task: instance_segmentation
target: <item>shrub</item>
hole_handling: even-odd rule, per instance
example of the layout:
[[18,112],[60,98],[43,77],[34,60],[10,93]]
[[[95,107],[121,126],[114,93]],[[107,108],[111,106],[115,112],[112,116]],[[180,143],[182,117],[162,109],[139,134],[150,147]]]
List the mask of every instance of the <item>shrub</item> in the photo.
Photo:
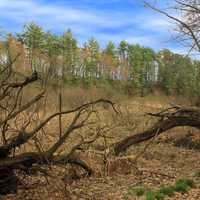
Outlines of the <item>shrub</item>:
[[154,200],[155,198],[155,193],[152,191],[147,191],[146,194],[146,200]]
[[158,192],[159,193],[160,193],[166,196],[170,196],[170,197],[174,195],[174,187],[172,186],[164,186],[160,188]]
[[145,194],[145,188],[143,187],[137,187],[139,188],[135,188],[134,191],[137,196],[141,196]]
[[193,180],[187,179],[180,179],[176,181],[175,187],[175,191],[180,192],[186,192],[189,186],[190,187],[194,187],[194,183]]
[[158,200],[163,200],[165,197],[166,196],[162,193],[158,192],[155,194],[155,199]]

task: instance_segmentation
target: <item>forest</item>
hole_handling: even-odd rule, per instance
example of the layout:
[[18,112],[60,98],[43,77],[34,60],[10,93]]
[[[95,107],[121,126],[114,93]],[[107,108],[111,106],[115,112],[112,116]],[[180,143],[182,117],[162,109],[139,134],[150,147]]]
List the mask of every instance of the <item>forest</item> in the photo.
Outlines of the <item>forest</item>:
[[[149,10],[170,21],[174,26],[173,32],[176,37],[176,42],[181,43],[188,51],[182,54],[167,48],[153,48],[147,44],[128,41],[122,38],[117,43],[110,38],[105,45],[94,36],[81,43],[72,29],[64,29],[61,34],[52,30],[48,30],[33,20],[27,21],[19,31],[9,31],[0,28],[0,200],[44,200],[48,199],[57,200],[173,200],[200,200],[200,137],[199,133],[200,125],[200,62],[199,58],[200,46],[199,30],[200,4],[199,0],[169,0],[171,7],[163,7],[163,2],[142,1],[144,11],[143,16]],[[44,6],[39,0],[36,4],[22,0],[13,8],[18,9],[22,6]],[[43,12],[39,10],[40,14],[46,14],[47,10],[59,9],[56,5],[50,7],[46,2]],[[5,5],[0,3],[0,10]],[[120,4],[118,0],[112,4]],[[16,21],[21,17],[15,16]],[[74,15],[69,13],[69,18]],[[194,51],[198,56],[193,56]],[[105,4],[108,8],[109,3]]]
[[52,84],[56,85],[56,83],[61,82],[65,85],[81,85],[87,88],[93,85],[102,85],[114,88],[121,88],[121,91],[128,95],[137,95],[144,96],[151,93],[155,90],[159,90],[168,95],[180,95],[187,97],[198,98],[199,94],[199,60],[195,60],[188,56],[178,54],[174,53],[167,49],[163,49],[158,52],[148,47],[144,47],[137,44],[131,44],[122,40],[117,47],[111,40],[105,48],[101,48],[97,40],[92,38],[85,42],[82,47],[78,47],[78,41],[73,36],[71,30],[66,31],[61,35],[56,35],[50,32],[46,32],[38,25],[32,22],[25,25],[23,31],[15,36],[9,34],[7,38],[1,42],[1,52],[2,60],[7,53],[8,47],[12,58],[14,58],[19,54],[18,60],[15,64],[17,68],[24,67],[24,70],[35,70],[41,74],[48,74]]

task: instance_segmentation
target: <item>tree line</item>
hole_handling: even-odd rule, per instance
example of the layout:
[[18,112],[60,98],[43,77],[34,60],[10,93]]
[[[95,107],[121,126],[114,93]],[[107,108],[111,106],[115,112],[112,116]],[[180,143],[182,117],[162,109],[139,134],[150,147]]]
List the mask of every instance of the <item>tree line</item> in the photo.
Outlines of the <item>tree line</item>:
[[[42,27],[33,22],[25,25],[22,31],[14,36],[10,34],[7,39],[1,42],[1,60],[3,60],[3,55],[8,54],[13,57],[20,55],[14,65],[25,70],[31,69],[48,75],[52,82],[58,83],[58,80],[65,84],[81,84],[87,87],[100,84],[111,85],[114,87],[120,85],[124,92],[128,94],[137,94],[144,96],[152,92],[157,89],[161,90],[168,95],[182,95],[190,97],[194,95],[198,97],[200,94],[199,90],[200,80],[200,62],[187,56],[174,53],[167,49],[163,49],[157,52],[151,48],[142,46],[138,44],[130,44],[123,40],[117,46],[110,40],[105,48],[101,48],[99,43],[95,38],[91,38],[80,47],[76,39],[70,30],[65,31],[62,35],[57,35],[49,31],[45,32]],[[5,45],[7,50],[4,49]]]

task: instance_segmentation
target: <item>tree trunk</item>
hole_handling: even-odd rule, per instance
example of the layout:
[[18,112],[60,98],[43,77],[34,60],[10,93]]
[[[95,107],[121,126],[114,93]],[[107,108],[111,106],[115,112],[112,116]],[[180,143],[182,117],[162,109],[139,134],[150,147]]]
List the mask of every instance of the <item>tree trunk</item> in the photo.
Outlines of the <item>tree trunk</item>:
[[122,152],[127,150],[130,146],[146,141],[162,133],[166,132],[166,131],[175,127],[183,126],[187,126],[194,127],[199,129],[200,127],[200,109],[196,107],[178,107],[176,106],[156,114],[149,113],[149,115],[160,118],[160,120],[150,128],[145,131],[140,133],[134,134],[122,140],[115,144],[114,145],[113,150],[114,148],[114,155],[118,155]]

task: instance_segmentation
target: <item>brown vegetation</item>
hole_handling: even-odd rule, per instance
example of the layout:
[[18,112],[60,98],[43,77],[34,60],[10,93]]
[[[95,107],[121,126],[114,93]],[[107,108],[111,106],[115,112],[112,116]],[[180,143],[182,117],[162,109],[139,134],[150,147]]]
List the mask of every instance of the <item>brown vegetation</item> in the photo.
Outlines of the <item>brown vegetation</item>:
[[[82,146],[92,143],[98,138],[102,128],[99,128],[99,131],[92,135],[91,139],[85,139],[82,135],[80,141],[72,146],[69,152],[57,153],[60,148],[66,141],[71,134],[77,130],[95,123],[95,118],[99,119],[98,113],[96,109],[96,104],[105,103],[111,105],[114,109],[112,101],[101,99],[83,104],[72,109],[64,111],[55,112],[43,119],[41,119],[39,113],[41,104],[41,100],[44,96],[46,90],[44,89],[37,95],[33,94],[31,97],[24,99],[23,93],[26,88],[39,79],[37,72],[33,72],[32,75],[25,78],[20,79],[14,71],[12,66],[14,61],[11,61],[1,69],[0,98],[0,104],[1,116],[0,121],[1,135],[0,158],[0,172],[1,170],[0,194],[6,194],[12,192],[16,192],[18,183],[18,179],[15,174],[15,170],[20,170],[28,173],[31,167],[36,171],[43,171],[39,166],[48,165],[63,165],[70,163],[80,166],[87,171],[88,175],[91,175],[92,170],[84,161],[77,157],[74,157],[74,152]],[[51,144],[46,146],[41,143],[41,133],[45,138],[45,126],[54,120],[57,116],[67,116],[69,115],[73,116],[67,123],[62,132],[55,134],[60,136]],[[30,150],[23,152],[19,151],[22,146],[29,144],[31,140],[34,144],[34,150]],[[61,126],[58,130],[62,130]]]

